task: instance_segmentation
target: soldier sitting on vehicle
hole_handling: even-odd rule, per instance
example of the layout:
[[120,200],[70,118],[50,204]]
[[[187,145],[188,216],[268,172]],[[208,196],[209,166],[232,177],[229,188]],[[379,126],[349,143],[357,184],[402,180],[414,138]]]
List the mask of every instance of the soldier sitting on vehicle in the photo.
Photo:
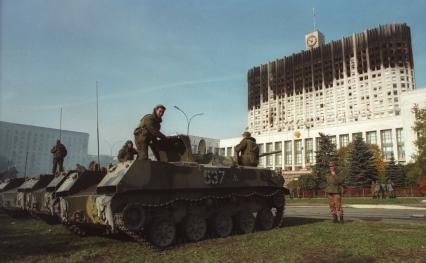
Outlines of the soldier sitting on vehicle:
[[236,146],[235,147],[235,154],[239,165],[256,167],[259,163],[259,148],[257,144],[256,143],[256,139],[252,137],[251,136],[250,132],[247,132],[247,131],[242,134],[243,138],[240,143]]
[[144,116],[140,122],[139,126],[134,130],[135,142],[137,147],[138,155],[138,159],[144,160],[148,160],[148,147],[149,145],[155,157],[159,161],[159,154],[157,146],[159,140],[165,140],[166,136],[160,132],[162,119],[166,109],[165,106],[160,104],[155,107],[152,114],[148,114]]
[[120,162],[126,162],[124,161],[134,160],[134,155],[139,155],[133,146],[133,142],[130,140],[128,140],[119,152],[117,157]]

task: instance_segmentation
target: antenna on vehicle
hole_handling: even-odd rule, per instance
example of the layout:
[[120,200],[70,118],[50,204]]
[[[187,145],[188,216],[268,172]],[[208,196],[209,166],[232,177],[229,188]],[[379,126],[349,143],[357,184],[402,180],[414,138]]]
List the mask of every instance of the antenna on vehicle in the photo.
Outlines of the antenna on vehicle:
[[97,126],[97,158],[99,167],[101,167],[100,161],[99,148],[99,119],[98,115],[99,109],[99,98],[98,85],[98,81],[96,81],[96,108]]
[[59,140],[61,140],[62,128],[62,106],[60,109],[60,123],[59,136]]

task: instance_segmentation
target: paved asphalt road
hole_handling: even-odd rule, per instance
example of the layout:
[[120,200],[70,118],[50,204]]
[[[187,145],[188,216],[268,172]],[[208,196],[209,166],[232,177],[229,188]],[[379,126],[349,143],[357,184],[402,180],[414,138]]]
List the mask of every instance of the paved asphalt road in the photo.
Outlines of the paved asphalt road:
[[[426,210],[400,209],[365,208],[360,208],[344,207],[344,214],[346,220],[351,220],[382,221],[386,222],[409,223],[417,223],[426,224]],[[328,206],[287,206],[285,212],[285,217],[300,217],[309,218],[330,219]]]

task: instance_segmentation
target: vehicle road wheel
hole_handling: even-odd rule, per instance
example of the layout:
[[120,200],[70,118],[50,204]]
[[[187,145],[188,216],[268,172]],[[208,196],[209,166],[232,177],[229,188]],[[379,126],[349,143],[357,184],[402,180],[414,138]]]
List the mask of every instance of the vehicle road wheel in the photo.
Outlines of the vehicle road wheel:
[[219,237],[225,237],[230,235],[232,231],[233,227],[233,224],[231,216],[221,213],[217,213],[214,217],[212,221],[212,226],[214,234]]
[[256,222],[255,218],[252,213],[247,211],[243,211],[236,216],[235,217],[236,226],[238,233],[243,234],[249,233],[253,232],[256,224]]
[[183,230],[185,235],[188,240],[192,242],[196,242],[204,238],[205,235],[207,231],[207,225],[206,221],[203,217],[196,215],[191,215],[186,218],[186,219],[183,224]]
[[133,231],[137,231],[143,228],[146,219],[146,215],[144,209],[140,206],[136,204],[128,204],[123,210],[123,220],[125,225],[128,229]]
[[163,219],[156,222],[155,222],[151,225],[150,234],[150,239],[152,243],[156,246],[160,248],[164,248],[168,247],[173,244],[174,241],[176,237],[176,229],[175,225],[173,221],[168,219]]
[[270,209],[266,209],[266,208],[257,213],[257,223],[260,230],[268,230],[272,229],[274,221],[274,216]]

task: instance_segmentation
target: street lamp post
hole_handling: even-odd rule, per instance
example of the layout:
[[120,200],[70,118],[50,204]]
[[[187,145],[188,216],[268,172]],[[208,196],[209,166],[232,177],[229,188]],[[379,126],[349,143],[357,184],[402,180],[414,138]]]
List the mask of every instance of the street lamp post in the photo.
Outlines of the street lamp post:
[[173,107],[183,113],[186,119],[187,123],[187,136],[189,136],[189,130],[190,124],[192,120],[194,117],[204,115],[204,113],[199,113],[192,115],[189,119],[186,113],[181,109],[177,106],[175,106]]

